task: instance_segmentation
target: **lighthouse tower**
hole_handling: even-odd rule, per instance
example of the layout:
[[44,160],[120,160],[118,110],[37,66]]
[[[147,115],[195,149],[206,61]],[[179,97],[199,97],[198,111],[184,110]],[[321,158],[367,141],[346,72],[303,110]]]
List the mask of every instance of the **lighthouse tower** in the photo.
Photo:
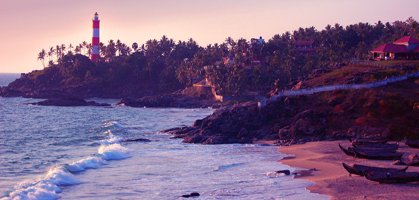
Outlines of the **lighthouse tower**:
[[100,43],[99,36],[99,27],[100,21],[98,15],[98,13],[96,12],[92,21],[93,23],[93,29],[92,46],[91,59],[93,62],[97,62],[100,56],[99,41]]

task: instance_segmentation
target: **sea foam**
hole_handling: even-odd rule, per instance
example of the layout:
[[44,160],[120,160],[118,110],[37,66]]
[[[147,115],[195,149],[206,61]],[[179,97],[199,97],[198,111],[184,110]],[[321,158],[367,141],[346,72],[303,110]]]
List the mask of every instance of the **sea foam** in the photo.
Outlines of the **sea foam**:
[[[101,144],[98,150],[98,154],[94,156],[90,156],[74,162],[60,166],[51,167],[44,176],[32,182],[23,182],[14,187],[11,192],[1,199],[15,199],[34,200],[38,199],[45,200],[52,200],[60,198],[59,194],[63,191],[59,186],[68,186],[82,183],[76,178],[75,173],[81,172],[90,169],[95,169],[99,168],[103,165],[107,164],[107,161],[112,160],[121,160],[130,157],[128,149],[120,144],[121,138],[113,134],[111,130],[108,130],[103,133],[107,135],[107,139],[100,142]],[[123,127],[113,121],[109,121],[101,127],[111,128],[114,127],[123,129]]]
[[45,176],[36,181],[30,182],[24,182],[14,187],[12,192],[9,193],[7,199],[26,199],[31,200],[40,199],[45,200],[54,199],[58,199],[59,197],[58,193],[61,193],[62,189],[58,186],[66,186],[78,184],[81,182],[76,179],[74,175],[68,171],[63,167],[54,167],[49,169]]
[[88,169],[96,169],[105,164],[107,164],[107,162],[100,157],[94,156],[90,156],[92,157],[85,158],[67,165],[66,164],[66,169],[71,172],[74,173],[80,172],[84,171]]
[[128,150],[128,149],[117,143],[113,143],[115,144],[103,145],[100,146],[98,151],[99,155],[100,156],[105,160],[119,160],[124,159],[130,157]]

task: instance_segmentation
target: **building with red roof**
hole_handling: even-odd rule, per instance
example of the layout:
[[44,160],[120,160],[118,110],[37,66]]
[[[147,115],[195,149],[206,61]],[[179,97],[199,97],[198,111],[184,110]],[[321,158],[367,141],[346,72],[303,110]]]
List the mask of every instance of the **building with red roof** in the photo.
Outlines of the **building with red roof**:
[[370,51],[372,55],[375,60],[410,60],[415,59],[413,60],[419,59],[419,40],[411,36],[406,36],[399,39],[392,43],[386,44],[384,44],[378,47],[371,51]]

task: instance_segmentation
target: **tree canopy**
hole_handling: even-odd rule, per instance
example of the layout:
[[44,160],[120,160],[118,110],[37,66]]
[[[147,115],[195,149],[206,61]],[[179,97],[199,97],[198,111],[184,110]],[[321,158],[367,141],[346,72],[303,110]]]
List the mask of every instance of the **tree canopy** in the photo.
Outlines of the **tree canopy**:
[[[205,47],[201,47],[192,39],[185,41],[175,41],[164,35],[160,40],[152,39],[141,45],[135,43],[128,45],[119,40],[109,40],[106,44],[100,43],[101,59],[96,63],[92,63],[87,59],[80,56],[90,56],[92,45],[84,41],[78,45],[71,45],[67,46],[63,44],[50,47],[47,51],[42,49],[37,58],[43,62],[46,56],[49,61],[49,67],[55,68],[60,67],[66,68],[62,73],[62,77],[79,77],[72,80],[96,82],[103,84],[117,83],[128,81],[132,84],[145,84],[152,89],[165,92],[173,91],[190,85],[207,77],[220,93],[226,95],[241,95],[245,91],[254,91],[265,93],[275,84],[279,87],[285,87],[290,83],[307,78],[315,69],[330,68],[355,60],[366,60],[369,56],[368,52],[378,45],[387,43],[406,35],[419,37],[419,29],[418,22],[411,18],[404,21],[399,21],[383,23],[379,20],[376,24],[362,23],[354,24],[344,27],[338,24],[326,26],[323,30],[317,30],[313,27],[301,28],[294,31],[275,35],[263,43],[248,41],[242,38],[235,40],[230,37],[220,44],[211,44]],[[301,53],[294,45],[299,41],[312,41],[314,51],[310,53]]]

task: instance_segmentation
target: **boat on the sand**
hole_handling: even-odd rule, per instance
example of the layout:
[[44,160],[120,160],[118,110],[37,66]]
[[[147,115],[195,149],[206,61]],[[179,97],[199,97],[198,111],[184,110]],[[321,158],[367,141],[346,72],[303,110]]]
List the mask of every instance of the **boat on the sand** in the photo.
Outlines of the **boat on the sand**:
[[419,180],[419,172],[394,172],[376,171],[368,171],[365,175],[365,177],[369,180],[381,183],[401,183],[418,182]]
[[415,148],[419,148],[419,140],[406,140],[405,143],[407,145],[410,147]]
[[404,153],[398,152],[378,152],[364,151],[354,150],[355,156],[355,157],[368,159],[375,160],[396,160],[400,159],[403,154]]
[[367,172],[371,171],[375,171],[392,172],[405,172],[408,168],[409,167],[401,168],[403,169],[391,168],[387,168],[370,166],[355,164],[354,164],[351,166],[345,163],[342,163],[343,167],[348,171],[350,175],[353,174],[359,175],[360,176],[364,176]]
[[419,166],[419,155],[414,153],[406,153],[401,156],[400,160],[399,160],[394,164],[400,165],[417,166]]
[[353,144],[353,147],[358,148],[370,149],[375,150],[375,149],[379,150],[383,149],[392,150],[397,150],[399,147],[400,146],[396,143],[374,143],[370,144]]
[[386,150],[368,150],[355,148],[351,147],[345,148],[340,144],[339,143],[339,148],[347,155],[360,158],[363,158],[375,160],[396,160],[400,159],[403,154],[403,153],[398,152],[391,150],[392,151]]

